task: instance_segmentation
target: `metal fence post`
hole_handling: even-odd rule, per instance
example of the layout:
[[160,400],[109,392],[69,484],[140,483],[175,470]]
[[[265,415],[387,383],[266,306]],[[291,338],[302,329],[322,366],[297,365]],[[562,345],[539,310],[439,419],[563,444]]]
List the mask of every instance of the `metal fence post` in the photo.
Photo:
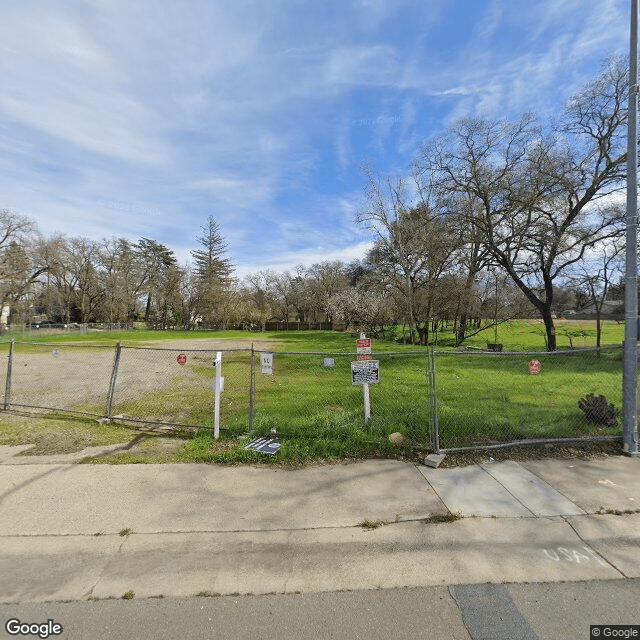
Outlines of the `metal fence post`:
[[119,365],[121,358],[122,346],[122,342],[117,342],[116,348],[110,381],[107,400],[107,418],[111,419],[113,412],[113,402],[116,384]]
[[222,384],[223,382],[221,374],[222,362],[222,352],[218,350],[215,361],[215,377],[214,386],[215,390],[214,409],[214,438],[218,440],[220,429],[220,416],[221,400]]
[[435,361],[435,353],[433,348],[427,350],[428,364],[429,398],[430,404],[431,426],[431,437],[433,450],[435,454],[440,454],[439,429],[437,409],[436,381],[435,370],[436,366]]
[[11,385],[12,371],[13,353],[15,341],[11,340],[9,344],[9,349],[5,389],[4,408],[5,410],[9,408],[11,400]]
[[255,408],[256,382],[256,357],[254,347],[252,342],[251,353],[251,366],[250,377],[249,400],[249,433],[252,434],[254,430]]

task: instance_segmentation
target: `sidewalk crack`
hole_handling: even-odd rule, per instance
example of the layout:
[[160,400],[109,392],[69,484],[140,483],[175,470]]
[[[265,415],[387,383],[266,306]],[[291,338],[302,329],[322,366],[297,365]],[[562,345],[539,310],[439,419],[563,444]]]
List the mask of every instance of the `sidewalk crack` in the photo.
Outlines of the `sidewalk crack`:
[[630,577],[605,557],[594,549],[591,546],[588,541],[583,538],[573,524],[569,521],[567,517],[562,516],[563,521],[571,528],[579,539],[584,544],[583,548],[593,555],[594,558],[603,566],[609,566],[619,573],[622,577],[626,578]]

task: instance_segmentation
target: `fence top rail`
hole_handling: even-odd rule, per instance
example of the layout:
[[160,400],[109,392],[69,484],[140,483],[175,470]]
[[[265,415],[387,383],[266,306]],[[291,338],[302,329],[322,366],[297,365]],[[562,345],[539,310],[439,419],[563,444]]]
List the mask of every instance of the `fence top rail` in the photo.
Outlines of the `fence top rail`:
[[19,345],[24,345],[46,347],[60,348],[71,347],[90,348],[94,349],[98,348],[111,349],[115,348],[115,345],[111,344],[106,345],[102,344],[68,343],[64,342],[60,343],[46,343],[40,342],[18,341],[13,341],[14,344]]
[[230,349],[220,348],[187,348],[175,346],[173,347],[165,347],[133,346],[122,343],[122,348],[125,349],[141,350],[160,351],[167,351],[185,353],[196,352],[200,353],[204,352],[209,353],[213,353],[220,352],[225,353],[240,352],[251,353],[251,347]]
[[[345,352],[312,352],[306,351],[302,352],[288,351],[284,351],[262,350],[254,349],[254,353],[272,353],[275,355],[295,355],[318,356],[336,356],[355,357],[359,354],[353,351]],[[426,349],[422,351],[410,351],[402,352],[372,351],[371,356],[387,356],[391,355],[396,356],[419,356],[426,357],[428,353]]]

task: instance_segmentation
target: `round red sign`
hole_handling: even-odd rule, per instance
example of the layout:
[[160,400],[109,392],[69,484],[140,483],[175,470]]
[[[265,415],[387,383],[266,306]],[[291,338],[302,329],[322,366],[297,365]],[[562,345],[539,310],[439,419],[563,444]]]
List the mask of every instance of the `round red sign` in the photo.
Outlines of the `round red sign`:
[[533,360],[528,363],[529,370],[531,374],[535,375],[539,373],[541,369],[541,363],[537,360]]
[[177,356],[177,362],[182,365],[184,365],[187,361],[187,356],[183,354],[181,354]]

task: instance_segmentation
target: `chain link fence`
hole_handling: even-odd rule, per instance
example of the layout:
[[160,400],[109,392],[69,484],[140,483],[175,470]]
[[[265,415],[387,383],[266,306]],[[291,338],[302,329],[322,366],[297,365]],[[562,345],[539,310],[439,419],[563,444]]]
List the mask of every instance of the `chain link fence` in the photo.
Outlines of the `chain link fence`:
[[[110,346],[61,345],[13,342],[9,346],[8,358],[3,359],[5,384],[4,408],[22,408],[56,410],[129,422],[190,427],[207,427],[213,425],[213,401],[217,351]],[[221,420],[230,430],[246,432],[248,421],[248,402],[251,380],[251,354],[246,351],[224,351],[223,356],[225,401],[220,405]]]
[[73,346],[15,342],[10,344],[7,362],[4,407],[49,409],[105,416],[106,398],[114,356],[113,346]]
[[335,353],[273,353],[273,365],[269,368],[259,367],[257,374],[255,427],[258,433],[266,433],[273,429],[284,437],[341,438],[360,438],[364,444],[378,442],[396,431],[416,446],[420,446],[431,437],[428,406],[425,400],[428,394],[427,375],[427,360],[424,351],[419,353],[380,353],[371,355],[372,361],[378,363],[379,382],[369,384],[370,421],[365,419],[363,385],[353,383],[351,362],[355,361],[355,354]]
[[248,430],[248,405],[251,377],[251,362],[250,353],[246,351],[223,351],[121,347],[116,353],[112,375],[113,381],[112,390],[107,399],[107,416],[123,420],[170,425],[195,426],[210,426],[213,422],[217,354],[221,353],[221,365],[224,387],[220,404],[220,423],[235,433]]
[[437,396],[437,431],[439,448],[450,449],[482,447],[533,439],[579,438],[592,439],[622,435],[622,347],[598,350],[574,350],[540,353],[435,352],[433,393]]
[[[71,412],[126,422],[136,422],[173,427],[212,428],[214,424],[216,357],[221,353],[220,375],[224,380],[219,399],[219,424],[223,435],[236,436],[248,433],[267,435],[275,428],[279,437],[354,441],[354,448],[379,444],[397,431],[411,445],[436,451],[499,445],[523,440],[618,437],[622,434],[622,348],[546,353],[509,353],[422,351],[371,354],[372,360],[378,363],[379,381],[368,385],[370,419],[366,419],[364,386],[352,383],[353,353],[315,353],[267,352],[250,349],[212,350],[15,342],[5,345],[7,357],[1,359],[0,374],[5,382],[4,409],[23,408]],[[590,413],[578,406],[582,399],[596,407]]]

